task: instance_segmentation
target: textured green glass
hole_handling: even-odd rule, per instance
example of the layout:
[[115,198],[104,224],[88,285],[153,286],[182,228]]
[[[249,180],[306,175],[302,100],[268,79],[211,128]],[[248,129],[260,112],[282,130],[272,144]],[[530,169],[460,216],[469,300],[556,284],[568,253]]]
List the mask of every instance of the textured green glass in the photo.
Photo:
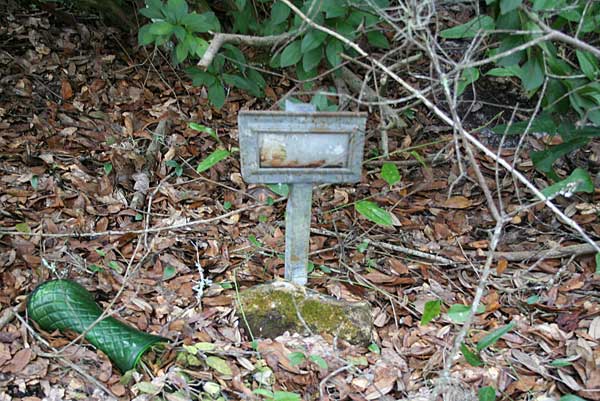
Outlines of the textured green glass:
[[[27,307],[29,317],[33,320],[44,330],[49,331],[58,330],[62,331],[69,330],[80,334],[90,327],[102,313],[102,310],[93,297],[84,287],[77,283],[69,280],[52,280],[44,283],[37,287],[29,297]],[[85,339],[104,352],[115,365],[123,372],[134,368],[143,354],[155,343],[168,341],[167,339],[140,331],[112,317],[106,317],[85,333]]]

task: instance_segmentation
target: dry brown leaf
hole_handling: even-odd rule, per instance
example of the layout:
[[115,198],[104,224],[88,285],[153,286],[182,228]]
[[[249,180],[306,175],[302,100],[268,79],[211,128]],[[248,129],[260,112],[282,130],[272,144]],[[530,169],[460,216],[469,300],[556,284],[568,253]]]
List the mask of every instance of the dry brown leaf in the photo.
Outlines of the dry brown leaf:
[[17,352],[13,357],[11,361],[8,365],[3,371],[15,373],[20,372],[28,365],[32,358],[33,354],[31,348],[25,348]]
[[439,206],[451,209],[464,209],[468,208],[472,205],[472,201],[469,199],[463,196],[455,196],[447,199]]

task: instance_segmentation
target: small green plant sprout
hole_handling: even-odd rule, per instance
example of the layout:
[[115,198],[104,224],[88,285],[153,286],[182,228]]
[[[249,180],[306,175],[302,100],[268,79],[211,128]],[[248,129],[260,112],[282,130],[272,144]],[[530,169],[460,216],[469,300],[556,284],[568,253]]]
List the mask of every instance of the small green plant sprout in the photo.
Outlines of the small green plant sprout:
[[479,354],[482,351],[486,349],[494,344],[503,336],[515,327],[515,323],[512,322],[507,325],[501,327],[495,330],[484,337],[476,343],[476,350],[474,351],[469,347],[463,343],[460,348],[461,352],[465,358],[468,363],[473,366],[481,366],[484,364]]
[[209,169],[221,161],[227,158],[230,154],[230,152],[224,149],[220,148],[211,153],[210,155],[200,162],[196,169],[197,172],[200,173],[205,171]]
[[192,122],[188,123],[188,127],[194,130],[199,132],[203,132],[208,134],[214,139],[218,142],[222,142],[221,141],[215,129],[199,124]]
[[105,175],[109,176],[113,169],[113,167],[112,163],[108,162],[106,163],[104,163],[103,168]]
[[397,167],[394,163],[387,162],[383,164],[381,171],[381,176],[388,184],[391,187],[400,181],[401,177]]
[[358,246],[357,244],[357,249],[360,253],[364,253],[367,249],[369,246],[369,241],[367,240],[363,240]]
[[263,389],[257,389],[253,390],[254,395],[255,394],[262,397],[266,401],[301,401],[300,395],[291,392],[281,391],[275,391],[273,392],[269,390]]
[[183,173],[183,167],[175,160],[169,160],[164,164],[169,167],[174,168],[174,172],[177,177],[180,177]]
[[495,401],[496,399],[496,390],[493,388],[495,387],[487,386],[479,389],[478,394],[478,400],[481,401]]
[[441,309],[441,304],[442,304],[441,300],[433,300],[426,302],[420,324],[424,326],[440,315]]

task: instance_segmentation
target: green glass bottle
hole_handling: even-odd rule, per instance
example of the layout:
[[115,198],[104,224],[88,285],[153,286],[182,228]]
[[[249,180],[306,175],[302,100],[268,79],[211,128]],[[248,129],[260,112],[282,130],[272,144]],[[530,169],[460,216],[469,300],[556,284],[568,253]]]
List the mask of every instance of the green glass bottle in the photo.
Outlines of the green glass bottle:
[[[42,330],[49,331],[58,330],[62,331],[69,330],[81,334],[92,325],[103,312],[90,293],[82,286],[74,281],[66,280],[52,280],[39,285],[28,298],[27,309],[29,317],[37,323]],[[142,355],[154,344],[169,341],[165,338],[142,332],[112,317],[106,317],[86,332],[85,339],[105,353],[121,372],[125,372],[136,367]]]

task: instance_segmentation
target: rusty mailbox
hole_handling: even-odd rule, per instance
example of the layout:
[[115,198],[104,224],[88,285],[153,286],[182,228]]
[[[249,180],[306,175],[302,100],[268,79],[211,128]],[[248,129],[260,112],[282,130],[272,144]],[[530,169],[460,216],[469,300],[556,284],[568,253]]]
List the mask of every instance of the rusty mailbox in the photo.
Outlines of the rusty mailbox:
[[243,111],[239,113],[238,119],[242,175],[247,183],[290,183],[286,216],[285,279],[303,285],[307,283],[307,271],[312,197],[312,185],[319,183],[331,183],[354,182],[360,181],[366,119],[366,113],[342,112],[314,112],[314,106],[307,104],[295,104],[286,102],[286,111]]

